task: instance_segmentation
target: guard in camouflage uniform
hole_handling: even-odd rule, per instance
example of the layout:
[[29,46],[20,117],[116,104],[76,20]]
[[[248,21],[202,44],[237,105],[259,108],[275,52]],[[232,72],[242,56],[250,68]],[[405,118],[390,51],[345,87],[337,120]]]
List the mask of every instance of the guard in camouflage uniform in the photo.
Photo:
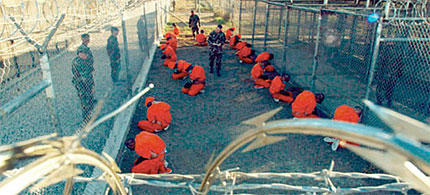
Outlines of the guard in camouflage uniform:
[[88,45],[90,39],[89,34],[81,34],[82,43],[77,50],[77,55],[73,61],[72,68],[73,77],[72,82],[77,90],[78,94],[81,104],[83,119],[84,123],[88,122],[91,116],[92,111],[96,100],[94,98],[94,81],[93,77],[94,67],[93,68],[94,59],[91,51]]
[[215,60],[216,58],[216,64],[217,76],[221,76],[220,71],[221,67],[222,51],[222,46],[224,45],[225,41],[225,34],[220,30],[222,30],[222,26],[220,23],[217,27],[217,29],[211,32],[208,39],[208,42],[210,46],[210,58],[209,56],[210,64],[210,73],[213,73],[213,68]]
[[111,74],[112,82],[117,82],[120,70],[120,51],[119,49],[117,37],[119,32],[118,28],[114,27],[111,27],[111,35],[107,41],[107,48],[106,46],[107,53],[109,56],[111,68]]

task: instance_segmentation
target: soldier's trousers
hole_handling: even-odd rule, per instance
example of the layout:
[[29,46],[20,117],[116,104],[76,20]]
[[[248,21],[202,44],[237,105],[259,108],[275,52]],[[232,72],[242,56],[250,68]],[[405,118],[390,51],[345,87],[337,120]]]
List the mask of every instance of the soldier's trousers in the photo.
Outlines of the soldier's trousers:
[[216,59],[216,67],[217,71],[220,71],[221,67],[222,53],[218,54],[213,54],[211,53],[209,58],[210,62],[210,69],[213,70],[213,67]]
[[111,65],[110,63],[111,69],[111,77],[113,82],[117,82],[119,78],[117,77],[119,77],[120,67],[120,59],[116,60],[112,60],[111,58]]
[[84,123],[88,122],[90,120],[94,106],[94,96],[93,98],[94,82],[90,80],[82,82],[78,82],[74,85],[77,90],[78,96],[81,102],[82,114]]
[[383,105],[382,104],[383,100],[387,100],[387,106],[390,107],[391,107],[392,101],[392,97],[394,92],[394,88],[397,82],[398,78],[396,77],[389,77],[384,78],[378,78],[377,83],[376,92],[377,100],[377,104]]

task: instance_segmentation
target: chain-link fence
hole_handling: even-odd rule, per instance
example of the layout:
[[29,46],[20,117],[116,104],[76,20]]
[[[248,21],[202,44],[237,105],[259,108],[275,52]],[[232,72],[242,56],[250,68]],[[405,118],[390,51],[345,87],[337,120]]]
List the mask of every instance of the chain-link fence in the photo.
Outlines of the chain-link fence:
[[[291,83],[312,91],[324,93],[326,98],[319,107],[330,116],[339,105],[346,104],[352,106],[364,107],[361,99],[367,99],[418,119],[427,121],[430,114],[428,97],[428,59],[429,51],[427,47],[429,27],[425,16],[426,5],[420,4],[414,5],[402,3],[401,7],[394,3],[376,2],[371,8],[357,7],[343,3],[342,5],[329,5],[303,4],[297,5],[288,3],[284,4],[262,0],[260,1],[240,1],[233,11],[238,19],[234,24],[245,41],[253,44],[253,48],[260,52],[267,51],[275,54],[275,65],[283,72],[290,74],[292,79]],[[377,118],[368,112],[364,112],[362,119],[363,123],[379,126],[383,126]],[[384,6],[391,5],[391,11],[385,19],[372,21],[371,14],[375,13],[379,16],[383,16]],[[377,32],[379,23],[381,32]]]
[[[143,63],[151,54],[149,50],[159,38],[162,32],[162,27],[167,21],[166,14],[161,10],[169,8],[170,0],[160,1],[144,1],[140,0],[130,1],[54,1],[0,2],[1,13],[4,19],[0,25],[0,101],[0,124],[1,144],[8,144],[55,132],[63,136],[68,136],[80,131],[93,115],[96,104],[103,100],[103,107],[98,116],[111,112],[123,103],[127,96],[135,93],[137,89],[133,89],[132,85],[141,71]],[[91,139],[84,139],[82,144],[86,147],[99,153],[103,150],[108,138],[114,123],[114,118],[100,125],[87,136]],[[110,46],[108,40],[111,35],[111,26],[117,27],[119,32],[115,41],[112,37]],[[81,34],[85,33],[89,35],[88,47],[82,46]],[[87,176],[91,175],[92,167],[79,167],[85,171]],[[51,41],[47,45],[43,44],[47,38]],[[77,190],[83,190],[82,186],[78,186]],[[49,34],[55,28],[55,34]],[[52,192],[58,191],[60,187]]]

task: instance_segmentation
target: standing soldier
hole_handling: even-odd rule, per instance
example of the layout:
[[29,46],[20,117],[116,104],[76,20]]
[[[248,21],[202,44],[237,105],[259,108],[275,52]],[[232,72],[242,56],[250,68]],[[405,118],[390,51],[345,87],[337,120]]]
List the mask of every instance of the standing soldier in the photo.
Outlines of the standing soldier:
[[195,39],[195,34],[198,34],[199,30],[200,25],[201,26],[199,17],[197,16],[199,15],[195,15],[193,9],[191,12],[191,16],[189,18],[189,26],[192,30],[193,36]]
[[118,28],[114,27],[111,27],[111,35],[107,41],[107,48],[106,46],[107,53],[109,56],[111,68],[111,74],[112,82],[117,82],[120,70],[120,51],[119,49],[117,37],[119,32]]
[[217,76],[221,76],[220,71],[221,67],[222,51],[222,46],[224,45],[225,41],[225,34],[221,31],[222,27],[221,23],[217,27],[217,29],[211,32],[208,39],[208,42],[210,46],[210,58],[209,56],[210,64],[210,73],[213,73],[213,68],[215,59],[216,57],[216,64]]
[[81,35],[82,43],[78,48],[77,55],[73,61],[72,68],[73,77],[72,81],[78,93],[79,98],[81,102],[81,105],[83,117],[83,121],[84,123],[88,122],[96,101],[93,96],[94,92],[94,82],[93,75],[94,69],[93,65],[94,61],[92,53],[88,46],[90,39],[90,35],[85,33]]
[[404,64],[401,55],[397,54],[403,50],[395,46],[401,45],[399,44],[396,45],[392,42],[385,42],[380,45],[380,56],[378,62],[379,67],[378,68],[375,76],[377,85],[376,89],[377,105],[384,105],[383,103],[386,99],[386,106],[391,108],[392,106],[394,91],[394,89],[403,74],[403,70]]
[[146,34],[145,30],[144,19],[145,16],[143,15],[141,16],[140,17],[140,18],[137,23],[137,31],[139,43],[140,50],[143,52],[144,50],[144,48],[146,36],[145,34]]

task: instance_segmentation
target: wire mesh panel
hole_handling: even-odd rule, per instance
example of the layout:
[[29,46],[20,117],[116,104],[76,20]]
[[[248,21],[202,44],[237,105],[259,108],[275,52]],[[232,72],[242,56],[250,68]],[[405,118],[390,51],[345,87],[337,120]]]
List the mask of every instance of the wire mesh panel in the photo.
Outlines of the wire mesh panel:
[[[428,23],[419,21],[415,22],[411,21],[393,21],[383,25],[383,29],[380,42],[377,62],[374,70],[375,74],[373,85],[371,87],[371,92],[370,99],[378,104],[391,108],[401,113],[406,114],[420,120],[426,120],[430,115],[429,87],[430,81],[430,70],[428,66],[430,61],[429,56],[430,55],[429,34],[430,27]],[[373,125],[379,125],[374,118],[369,118],[369,123]]]
[[238,32],[239,33],[242,35],[242,39],[249,41],[251,38],[252,33],[253,13],[255,2],[253,1],[240,1],[242,2],[241,17],[240,24],[238,27],[238,29],[240,25],[240,28]]
[[338,106],[345,104],[352,106],[357,106],[361,105],[361,99],[365,99],[367,78],[367,73],[370,61],[372,36],[368,36],[368,32],[372,32],[376,25],[369,25],[365,18],[356,16],[332,13],[322,11],[320,34],[320,41],[317,58],[315,77],[315,81],[314,88],[315,92],[321,92],[326,95],[326,99],[324,105],[329,113],[333,113]]

